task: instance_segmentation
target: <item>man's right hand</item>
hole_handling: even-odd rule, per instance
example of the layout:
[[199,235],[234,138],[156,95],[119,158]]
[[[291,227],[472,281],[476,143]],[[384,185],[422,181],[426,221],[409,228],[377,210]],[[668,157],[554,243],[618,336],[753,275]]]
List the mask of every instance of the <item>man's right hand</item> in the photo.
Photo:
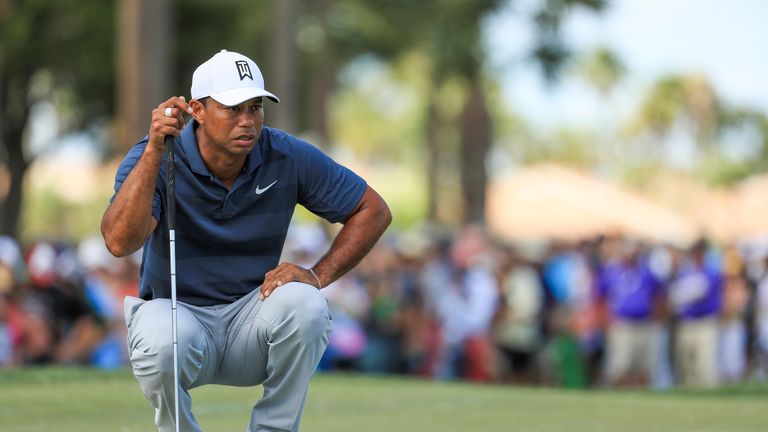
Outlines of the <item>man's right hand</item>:
[[[165,149],[165,137],[170,135],[175,137],[179,136],[184,125],[183,113],[192,111],[183,96],[171,98],[157,106],[152,112],[152,117],[147,145],[142,154],[123,182],[113,201],[106,210],[101,225],[101,231],[107,248],[114,256],[126,256],[139,249],[156,227],[158,222],[153,215],[153,198]],[[166,108],[170,108],[170,115],[166,115]]]
[[[164,151],[164,140],[166,136],[170,135],[175,137],[179,136],[184,125],[183,112],[192,113],[192,109],[187,103],[183,95],[178,97],[172,97],[159,105],[152,112],[152,118],[149,131],[149,137],[148,146],[161,153]],[[166,108],[171,108],[171,116],[166,115]]]

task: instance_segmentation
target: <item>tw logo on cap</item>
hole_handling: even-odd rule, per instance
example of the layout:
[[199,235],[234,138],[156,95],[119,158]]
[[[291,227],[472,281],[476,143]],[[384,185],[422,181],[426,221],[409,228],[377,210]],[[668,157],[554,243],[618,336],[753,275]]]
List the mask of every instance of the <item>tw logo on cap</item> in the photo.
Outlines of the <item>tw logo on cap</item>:
[[249,78],[253,80],[252,72],[251,71],[248,62],[244,60],[240,60],[235,62],[238,71],[239,77],[241,81],[245,78]]

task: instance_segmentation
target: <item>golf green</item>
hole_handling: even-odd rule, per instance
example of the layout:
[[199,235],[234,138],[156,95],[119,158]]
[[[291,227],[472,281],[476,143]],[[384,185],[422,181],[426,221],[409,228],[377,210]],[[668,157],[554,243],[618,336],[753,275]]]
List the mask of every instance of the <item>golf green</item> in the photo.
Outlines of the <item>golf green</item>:
[[[391,431],[448,432],[452,431],[605,432],[718,432],[765,431],[768,426],[768,385],[755,385],[710,392],[673,392],[669,393],[604,391],[581,391],[429,382],[413,379],[348,375],[322,374],[313,379],[301,429],[308,432]],[[5,432],[30,431],[84,432],[97,431],[151,431],[153,412],[128,371],[107,372],[84,369],[43,368],[0,371],[0,430]],[[219,386],[207,386],[192,391],[195,414],[205,431],[243,431],[248,421],[251,406],[261,396],[261,388],[235,388]]]

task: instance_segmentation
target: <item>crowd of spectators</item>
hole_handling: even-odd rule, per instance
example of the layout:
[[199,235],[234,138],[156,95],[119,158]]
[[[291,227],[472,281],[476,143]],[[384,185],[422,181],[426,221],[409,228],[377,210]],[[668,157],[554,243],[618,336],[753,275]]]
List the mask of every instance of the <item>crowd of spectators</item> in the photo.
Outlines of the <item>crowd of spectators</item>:
[[[554,242],[507,244],[491,239],[481,227],[469,225],[448,231],[423,229],[385,236],[357,268],[324,290],[332,310],[334,327],[320,369],[370,373],[405,374],[438,379],[585,387],[601,386],[669,388],[677,385],[706,387],[768,378],[768,242],[755,240],[734,245],[718,245],[702,240],[684,247],[645,243],[612,234],[574,243]],[[118,260],[107,253],[99,236],[86,239],[75,246],[62,241],[39,241],[23,247],[9,237],[0,237],[0,367],[58,363],[114,368],[127,365],[122,298],[138,293],[140,254]],[[309,266],[327,250],[329,237],[319,225],[296,225],[289,232],[283,259]]]
[[100,237],[87,238],[75,246],[63,241],[38,241],[23,249],[11,237],[0,237],[0,367],[49,364],[88,364],[106,368],[119,367],[126,363],[127,353],[122,303],[125,295],[137,295],[139,256],[122,259],[113,258],[106,250]]
[[[353,273],[327,289],[327,295],[333,311],[335,330],[322,366],[378,373],[401,373],[446,380],[459,379],[474,381],[553,385],[571,387],[647,387],[664,390],[676,386],[710,387],[766,378],[768,370],[768,242],[756,239],[733,245],[718,245],[702,239],[690,245],[652,244],[612,235],[572,243],[544,242],[511,245],[496,241],[475,225],[445,232],[427,231],[394,235],[381,242]],[[303,250],[322,254],[324,246]]]

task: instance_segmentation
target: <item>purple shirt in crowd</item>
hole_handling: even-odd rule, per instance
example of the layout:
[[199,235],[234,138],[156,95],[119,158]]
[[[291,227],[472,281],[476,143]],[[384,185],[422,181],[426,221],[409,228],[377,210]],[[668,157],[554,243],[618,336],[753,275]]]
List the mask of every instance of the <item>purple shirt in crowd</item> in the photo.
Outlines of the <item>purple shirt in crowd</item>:
[[619,262],[609,262],[602,268],[598,284],[598,293],[602,299],[607,300],[612,317],[622,320],[635,321],[648,320],[651,316],[656,297],[661,293],[660,284],[650,271],[641,264],[627,264]]
[[686,263],[677,273],[670,286],[670,300],[675,310],[676,316],[682,320],[688,320],[713,317],[717,315],[720,311],[722,300],[722,277],[719,270],[706,266],[699,267],[692,263]]

